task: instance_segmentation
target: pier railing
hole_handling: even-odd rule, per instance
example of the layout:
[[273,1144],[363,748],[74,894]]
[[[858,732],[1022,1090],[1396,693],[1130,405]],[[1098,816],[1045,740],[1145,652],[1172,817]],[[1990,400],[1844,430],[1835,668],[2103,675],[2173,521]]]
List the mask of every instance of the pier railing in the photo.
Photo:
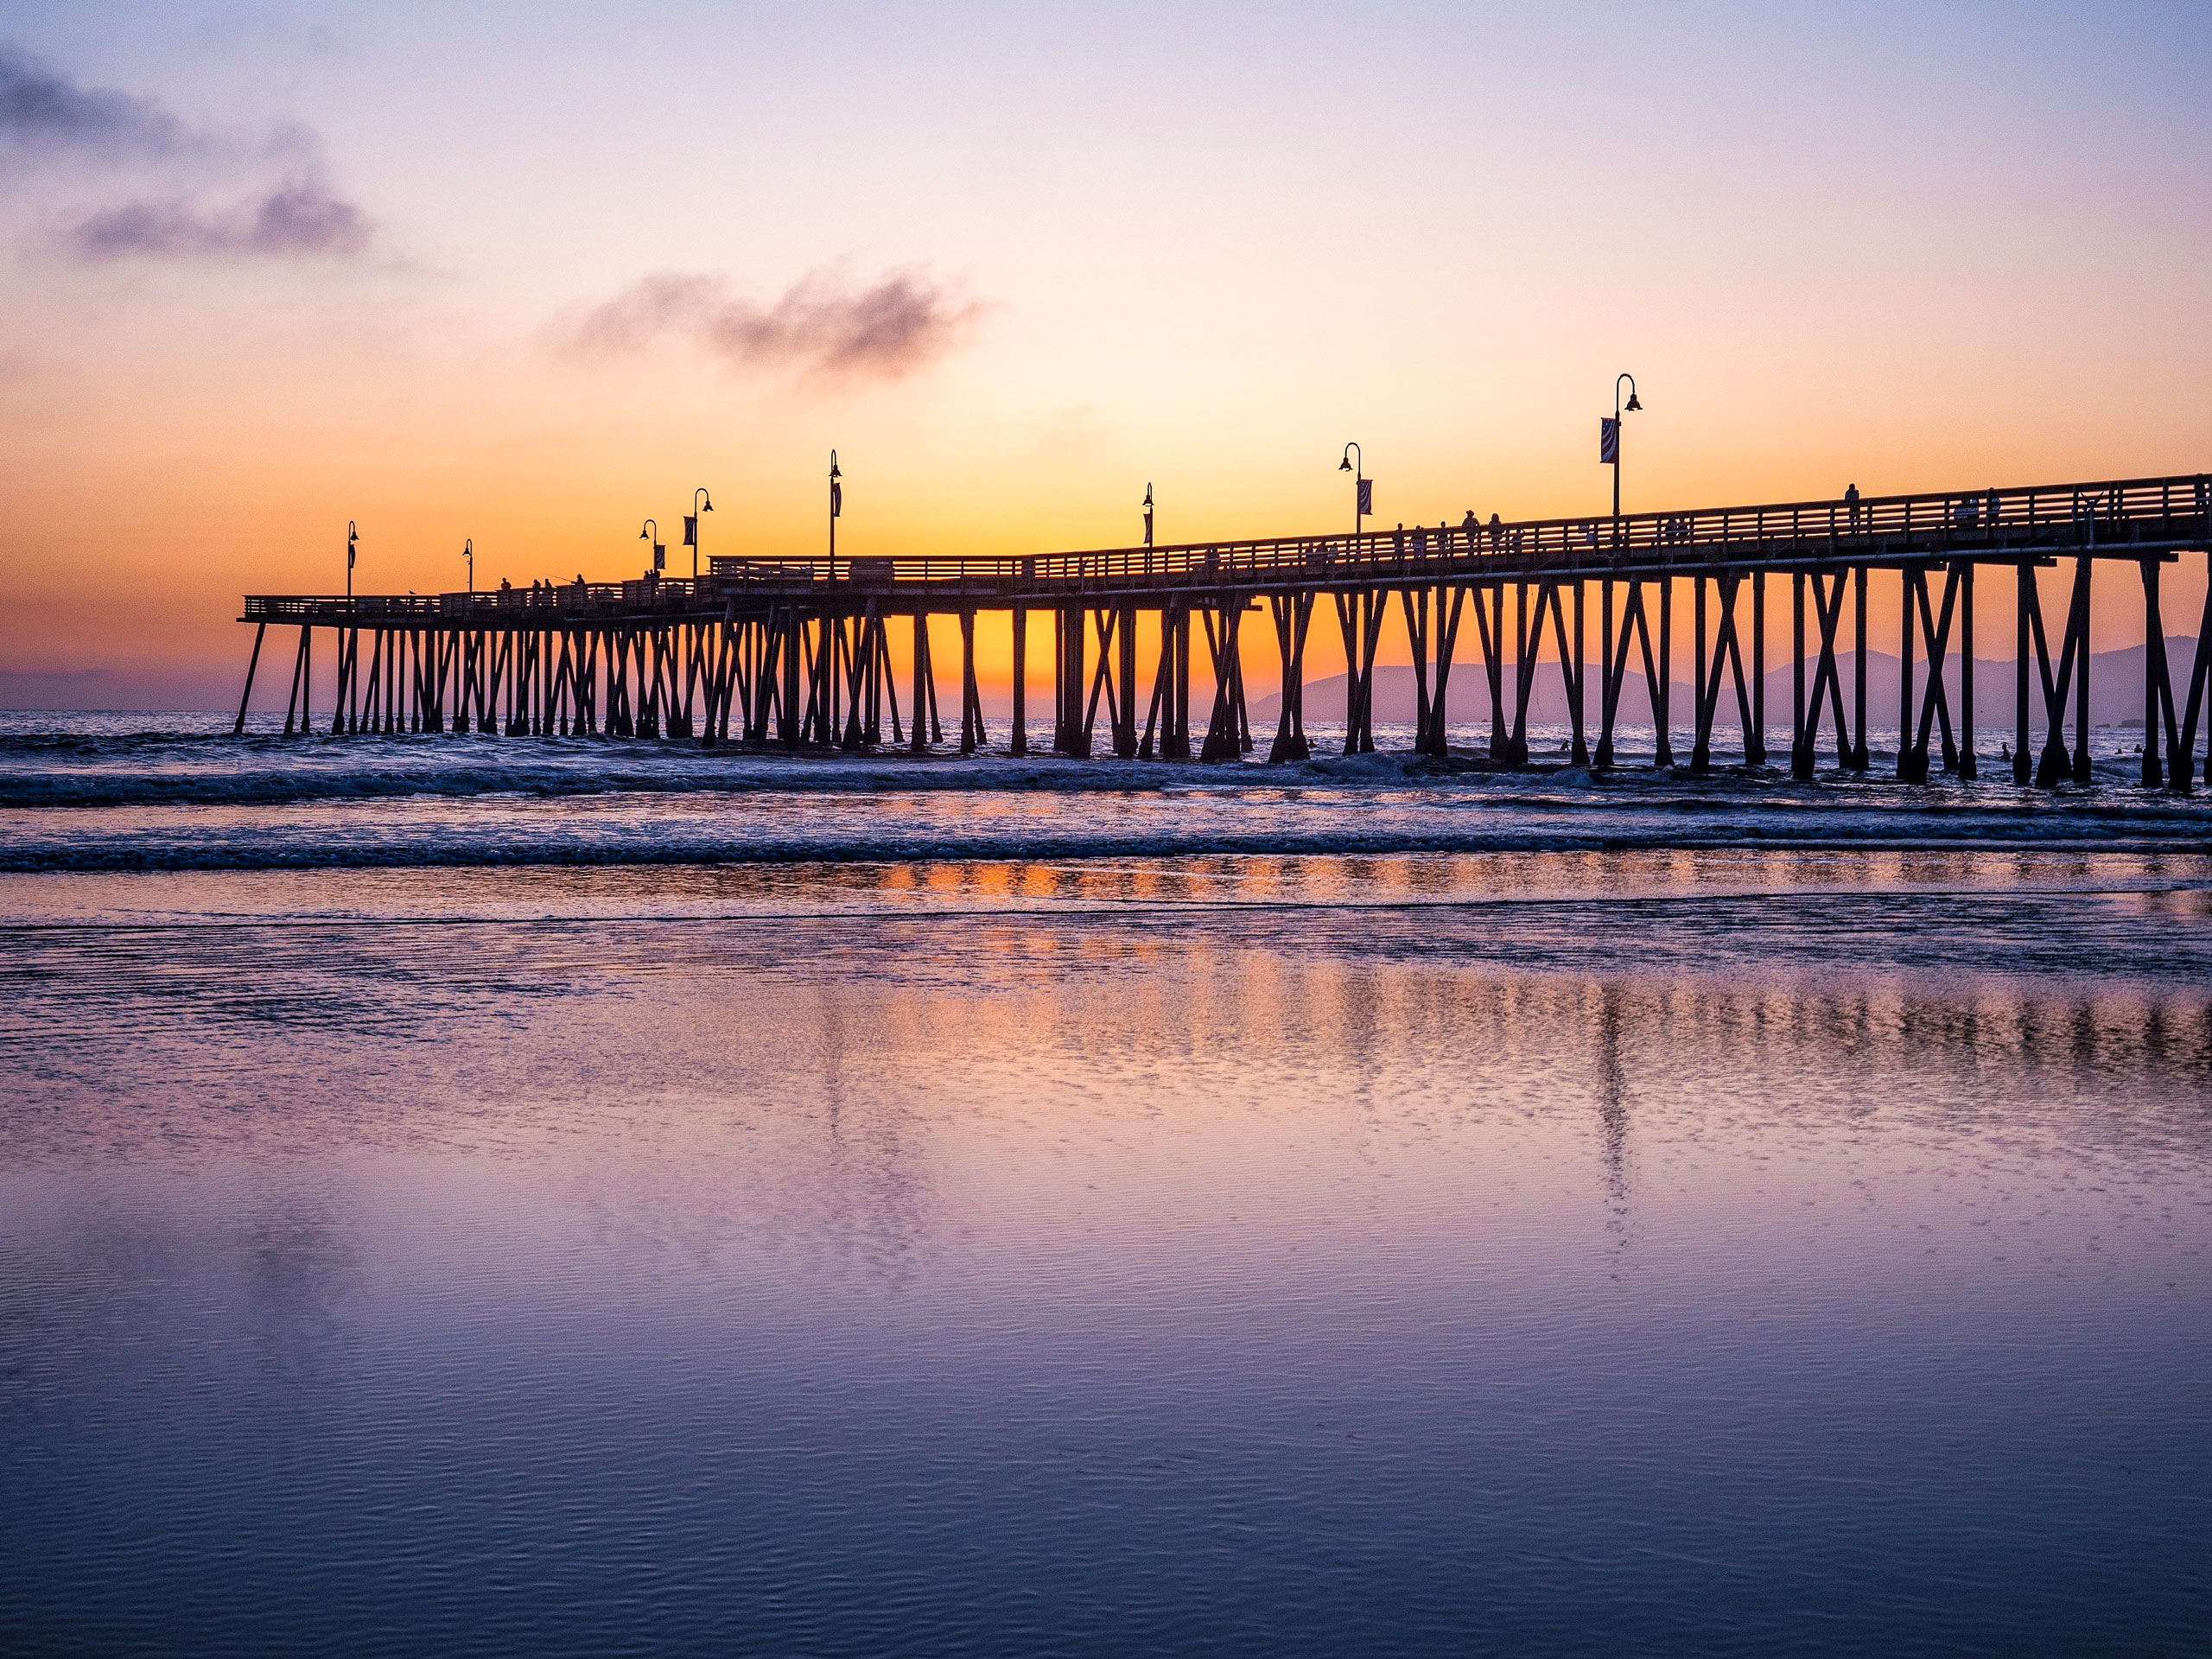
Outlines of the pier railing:
[[1840,563],[1887,564],[1962,558],[1990,563],[2080,554],[2132,558],[2212,543],[2212,479],[2198,474],[2067,485],[1872,497],[1634,514],[1414,525],[1353,534],[1284,537],[1011,556],[861,556],[837,561],[716,556],[706,577],[562,583],[437,595],[249,596],[245,620],[442,620],[497,624],[720,611],[728,601],[835,595],[847,603],[879,594],[929,602],[1186,590],[1342,588],[1404,581],[1681,574],[1754,564],[1771,569]]
[[[2202,543],[2212,532],[2212,481],[2202,474],[2082,484],[1835,499],[1678,512],[1405,526],[1363,533],[1232,540],[1022,556],[868,557],[844,562],[833,579],[863,591],[914,588],[996,594],[1225,586],[1335,586],[1396,578],[1682,571],[1744,563],[1880,562],[1968,556],[1989,561],[2091,549],[2114,556]],[[719,556],[709,560],[715,579],[742,590],[810,588],[833,578],[814,563]]]

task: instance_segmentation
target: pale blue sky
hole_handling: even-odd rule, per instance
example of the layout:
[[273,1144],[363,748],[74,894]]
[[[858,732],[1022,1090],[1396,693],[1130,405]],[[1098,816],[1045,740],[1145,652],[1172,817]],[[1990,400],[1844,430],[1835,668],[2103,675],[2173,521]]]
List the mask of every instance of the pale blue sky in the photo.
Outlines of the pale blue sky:
[[[0,3],[15,72],[145,100],[189,139],[160,155],[0,141],[0,416],[29,437],[0,475],[14,501],[0,549],[19,569],[143,559],[149,594],[173,567],[142,550],[183,547],[202,586],[281,586],[295,548],[332,516],[373,516],[409,582],[442,582],[447,543],[539,549],[563,569],[628,555],[635,519],[701,476],[734,493],[718,531],[766,550],[813,534],[817,475],[833,442],[854,470],[852,536],[993,549],[1126,540],[1143,483],[1160,486],[1164,534],[1290,531],[1340,516],[1335,453],[1356,436],[1371,457],[1385,519],[1589,511],[1605,497],[1592,431],[1617,369],[1637,372],[1649,408],[1630,435],[1631,505],[2198,468],[2212,453],[2206,273],[2212,250],[2212,7],[2195,5],[944,7]],[[813,324],[787,327],[775,352],[732,353],[730,327],[804,301],[833,328],[894,278],[922,296],[921,327],[879,372],[828,377],[810,367]],[[580,322],[658,272],[716,296],[620,353],[572,350]],[[178,628],[185,577],[138,626]],[[98,514],[83,505],[124,469],[138,486]],[[308,218],[268,219],[284,188]]]

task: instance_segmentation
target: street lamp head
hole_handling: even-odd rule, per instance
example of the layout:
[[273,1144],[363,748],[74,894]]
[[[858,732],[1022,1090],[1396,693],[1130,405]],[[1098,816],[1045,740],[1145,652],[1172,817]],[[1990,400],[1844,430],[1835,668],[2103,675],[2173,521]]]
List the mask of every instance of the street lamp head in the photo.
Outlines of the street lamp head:
[[1348,454],[1340,461],[1339,471],[1352,471],[1352,466]]
[[1632,388],[1624,412],[1632,412],[1641,410],[1643,407],[1636,392]]
[[703,486],[695,492],[695,499],[702,504],[699,510],[704,512],[712,512],[713,508],[710,496]]
[[655,520],[649,518],[645,521],[640,534],[640,539],[651,539],[652,534],[657,529],[657,524]]
[[829,476],[833,479],[841,477],[836,454],[834,449],[830,453],[830,467]]

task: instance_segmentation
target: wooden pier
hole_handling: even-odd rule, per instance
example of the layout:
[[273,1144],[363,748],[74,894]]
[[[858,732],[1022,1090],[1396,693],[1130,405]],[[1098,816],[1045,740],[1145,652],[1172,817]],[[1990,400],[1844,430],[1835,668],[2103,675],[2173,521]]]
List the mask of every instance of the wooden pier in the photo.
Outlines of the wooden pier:
[[[331,734],[437,732],[666,739],[821,750],[928,749],[944,743],[928,620],[957,617],[961,641],[957,747],[970,753],[988,741],[975,664],[978,619],[1004,613],[1013,630],[1012,753],[1030,753],[1026,656],[1030,612],[1054,618],[1050,750],[1065,755],[1224,762],[1255,753],[1243,664],[1257,632],[1280,667],[1282,690],[1269,760],[1306,759],[1303,662],[1316,606],[1333,615],[1348,662],[1345,753],[1371,752],[1376,651],[1395,607],[1413,658],[1418,752],[1444,754],[1448,694],[1465,645],[1489,692],[1491,762],[1523,765],[1538,654],[1548,636],[1565,684],[1573,765],[1611,766],[1622,690],[1640,674],[1657,727],[1656,766],[1677,765],[1669,684],[1675,634],[1686,619],[1694,676],[1688,766],[1709,768],[1715,721],[1731,702],[1748,766],[1767,765],[1766,615],[1770,576],[1789,578],[1794,657],[1789,768],[1808,779],[1826,747],[1846,771],[1869,769],[1866,689],[1869,585],[1895,581],[1901,597],[1898,779],[1975,775],[1974,594],[1978,572],[2009,573],[2016,597],[2012,779],[2019,784],[2090,781],[2088,665],[2093,579],[2099,563],[2135,566],[2146,613],[2142,783],[2183,790],[2212,775],[2212,582],[2185,677],[2166,662],[2159,587],[2165,565],[2212,547],[2212,480],[2201,475],[1503,524],[1472,521],[1370,532],[1002,557],[857,558],[837,563],[716,557],[699,579],[555,585],[430,596],[248,596],[241,620],[257,625],[238,730],[270,627],[296,627],[284,732],[308,732],[317,632],[327,633],[337,666]],[[1203,647],[1214,690],[1194,747],[1191,694],[1192,645]],[[2046,619],[2036,572],[2071,566],[2064,613]],[[912,629],[905,717],[888,639],[893,624]],[[1857,671],[1847,698],[1840,666],[1847,612]],[[1942,671],[1955,649],[1963,681],[1954,709]],[[1156,620],[1156,642],[1139,662],[1139,616]]]

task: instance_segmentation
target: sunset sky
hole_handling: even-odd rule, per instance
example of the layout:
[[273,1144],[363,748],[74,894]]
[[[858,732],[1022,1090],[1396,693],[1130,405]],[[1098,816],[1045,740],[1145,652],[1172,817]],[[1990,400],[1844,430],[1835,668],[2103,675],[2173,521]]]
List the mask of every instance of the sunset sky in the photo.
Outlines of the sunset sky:
[[[1383,523],[1592,512],[1608,499],[1594,435],[1618,370],[1634,372],[1648,408],[1628,429],[1625,505],[1640,508],[2189,472],[2212,467],[2212,9],[2201,4],[984,6],[43,4],[0,4],[0,702],[219,704],[244,666],[239,594],[337,590],[347,520],[360,524],[364,591],[458,589],[471,537],[480,578],[634,575],[643,518],[672,528],[695,485],[714,491],[707,551],[791,554],[819,547],[829,449],[848,474],[841,552],[1012,552],[1134,542],[1148,480],[1165,541],[1344,527],[1343,444],[1362,443]],[[2134,644],[2141,612],[2115,580],[2096,644]],[[2169,623],[2190,626],[2205,579],[2192,558],[2169,588]]]

